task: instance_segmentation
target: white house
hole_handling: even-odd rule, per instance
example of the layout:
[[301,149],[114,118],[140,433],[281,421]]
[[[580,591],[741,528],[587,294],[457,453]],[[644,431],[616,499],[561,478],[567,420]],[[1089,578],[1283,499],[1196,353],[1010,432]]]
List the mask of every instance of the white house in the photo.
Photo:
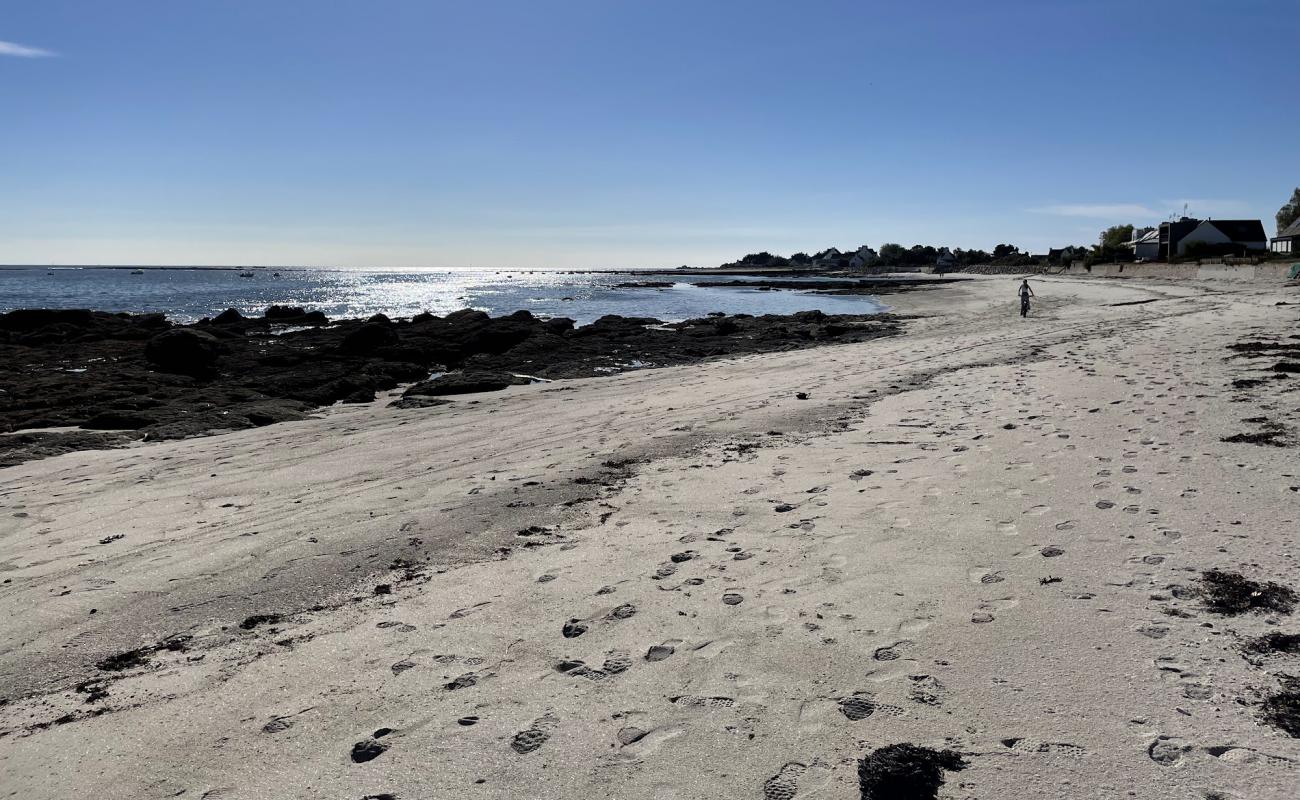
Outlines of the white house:
[[859,270],[872,265],[878,261],[879,257],[875,250],[867,245],[863,245],[854,253],[849,262],[850,269],[855,270]]
[[1266,250],[1268,246],[1268,238],[1260,220],[1202,220],[1198,226],[1184,236],[1178,241],[1176,254],[1182,256],[1193,242],[1201,242],[1213,245],[1234,245],[1246,250]]
[[1270,249],[1275,253],[1294,254],[1300,253],[1300,218],[1296,218],[1289,226],[1279,232],[1277,236],[1272,239]]

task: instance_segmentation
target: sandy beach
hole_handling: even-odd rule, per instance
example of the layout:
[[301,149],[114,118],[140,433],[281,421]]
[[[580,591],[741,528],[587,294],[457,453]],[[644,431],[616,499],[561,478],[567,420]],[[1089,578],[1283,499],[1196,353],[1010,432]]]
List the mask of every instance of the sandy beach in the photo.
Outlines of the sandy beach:
[[878,747],[904,742],[961,753],[967,768],[949,772],[939,798],[1295,798],[1300,781],[1300,740],[1263,721],[1259,704],[1300,668],[1300,655],[1243,653],[1244,643],[1270,632],[1300,633],[1300,620],[1279,612],[1214,614],[1198,592],[1203,570],[1222,569],[1300,589],[1300,462],[1295,447],[1221,441],[1267,423],[1295,433],[1299,378],[1268,371],[1277,360],[1228,350],[1244,338],[1281,339],[1297,331],[1299,292],[1274,284],[1039,278],[1033,315],[1017,317],[1014,279],[997,276],[885,299],[895,313],[919,316],[894,338],[528,386],[419,409],[340,405],[302,420],[213,437],[74,453],[0,469],[0,786],[13,798],[188,798],[858,798],[857,760]]

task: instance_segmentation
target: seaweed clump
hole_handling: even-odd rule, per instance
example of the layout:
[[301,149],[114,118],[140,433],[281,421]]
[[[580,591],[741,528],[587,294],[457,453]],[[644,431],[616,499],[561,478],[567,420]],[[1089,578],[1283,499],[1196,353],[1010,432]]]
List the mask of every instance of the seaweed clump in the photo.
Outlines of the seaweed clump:
[[1300,679],[1291,678],[1286,680],[1283,690],[1266,698],[1262,705],[1262,715],[1265,722],[1284,731],[1292,737],[1300,738]]
[[1299,597],[1293,589],[1274,582],[1259,582],[1250,580],[1239,574],[1216,569],[1203,572],[1201,593],[1210,612],[1228,615],[1235,615],[1253,611],[1271,611],[1288,615],[1294,608]]
[[944,781],[943,771],[959,771],[969,766],[959,753],[949,750],[937,750],[908,743],[887,745],[874,751],[858,761],[858,775],[861,800],[933,800]]
[[1274,632],[1252,640],[1245,645],[1246,652],[1266,654],[1271,653],[1300,654],[1300,634],[1286,634],[1278,632]]

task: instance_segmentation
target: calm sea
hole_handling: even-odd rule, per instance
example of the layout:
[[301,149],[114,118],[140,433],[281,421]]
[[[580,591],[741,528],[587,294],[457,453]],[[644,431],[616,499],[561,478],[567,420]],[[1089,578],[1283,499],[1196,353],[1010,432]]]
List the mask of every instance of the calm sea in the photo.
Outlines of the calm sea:
[[[764,291],[742,288],[710,288],[694,285],[710,277],[481,270],[414,271],[295,269],[256,269],[253,277],[241,277],[239,269],[146,268],[136,275],[130,269],[83,267],[0,267],[0,312],[21,308],[87,308],[106,311],[160,312],[177,321],[190,322],[232,307],[248,315],[259,315],[271,304],[303,306],[334,318],[365,317],[381,312],[391,317],[408,317],[426,310],[441,315],[465,307],[500,315],[523,309],[540,316],[565,316],[583,325],[604,315],[646,316],[671,322],[712,313],[786,314],[816,309],[829,313],[874,313],[884,308],[875,298],[864,296],[822,296],[800,291]],[[671,288],[619,288],[616,284],[634,280],[675,281]]]

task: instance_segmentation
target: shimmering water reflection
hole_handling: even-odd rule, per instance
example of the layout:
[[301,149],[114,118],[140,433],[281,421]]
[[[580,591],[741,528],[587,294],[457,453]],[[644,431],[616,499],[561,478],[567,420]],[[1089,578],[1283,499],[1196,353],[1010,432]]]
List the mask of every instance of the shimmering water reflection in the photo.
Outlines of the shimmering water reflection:
[[[323,312],[332,318],[365,317],[381,312],[391,317],[408,317],[426,310],[440,315],[466,307],[500,315],[523,309],[540,316],[565,316],[583,325],[607,314],[653,317],[671,322],[719,311],[727,313],[786,314],[817,308],[827,313],[873,313],[884,308],[875,298],[860,296],[822,296],[799,291],[763,291],[740,288],[711,288],[694,285],[714,277],[477,270],[418,271],[285,269],[252,271],[254,277],[241,277],[238,270],[196,269],[144,269],[137,275],[127,268],[0,268],[0,312],[20,308],[89,308],[108,311],[161,312],[178,321],[193,321],[231,307],[251,316],[262,313],[269,304],[296,305]],[[622,288],[616,284],[637,280],[674,281],[670,288]]]

